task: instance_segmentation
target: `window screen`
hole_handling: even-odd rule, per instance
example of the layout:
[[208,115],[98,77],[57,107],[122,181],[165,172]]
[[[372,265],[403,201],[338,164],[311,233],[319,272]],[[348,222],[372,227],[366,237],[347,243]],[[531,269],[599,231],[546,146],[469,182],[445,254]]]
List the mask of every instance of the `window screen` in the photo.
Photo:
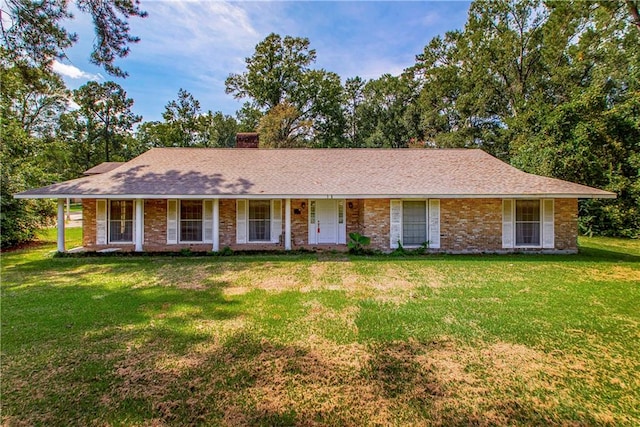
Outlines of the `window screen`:
[[202,241],[203,217],[203,209],[201,200],[180,200],[180,241],[189,242],[198,242]]
[[249,200],[249,241],[270,241],[270,200],[257,200],[259,201]]
[[516,246],[540,246],[540,218],[540,200],[516,200]]
[[109,242],[133,242],[133,200],[113,200],[110,202],[109,215]]
[[426,201],[403,201],[403,215],[402,222],[403,228],[402,243],[406,246],[418,246],[427,241],[426,207]]

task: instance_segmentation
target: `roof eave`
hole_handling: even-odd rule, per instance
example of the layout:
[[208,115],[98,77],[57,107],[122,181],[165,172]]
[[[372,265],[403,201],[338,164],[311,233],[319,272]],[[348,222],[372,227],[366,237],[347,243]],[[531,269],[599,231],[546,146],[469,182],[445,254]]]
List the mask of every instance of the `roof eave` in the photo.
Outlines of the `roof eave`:
[[532,198],[573,199],[614,199],[618,196],[614,193],[605,192],[601,193],[511,193],[489,194],[371,194],[222,194],[218,195],[212,194],[84,194],[32,194],[18,193],[13,196],[17,199],[49,199],[70,198],[93,199],[217,199],[325,199],[426,199],[430,198],[437,199],[484,199],[495,198],[506,199],[515,198],[519,199]]

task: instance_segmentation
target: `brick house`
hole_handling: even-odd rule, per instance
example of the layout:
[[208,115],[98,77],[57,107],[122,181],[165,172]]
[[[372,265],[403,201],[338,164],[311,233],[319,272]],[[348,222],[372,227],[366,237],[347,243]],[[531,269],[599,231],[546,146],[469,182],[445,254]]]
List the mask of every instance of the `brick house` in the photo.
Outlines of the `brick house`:
[[[387,252],[401,245],[406,248],[417,247],[427,242],[429,250],[455,253],[531,251],[567,253],[577,251],[578,198],[613,198],[616,194],[569,182],[525,173],[477,149],[276,149],[156,148],[104,172],[20,193],[18,198],[57,198],[60,218],[65,198],[81,198],[83,206],[83,247],[90,251],[113,249],[128,251],[177,251],[186,248],[196,251],[217,251],[227,246],[235,250],[264,249],[345,249],[349,233],[357,232],[371,238],[371,248]],[[59,219],[58,250],[64,251],[64,221]]]

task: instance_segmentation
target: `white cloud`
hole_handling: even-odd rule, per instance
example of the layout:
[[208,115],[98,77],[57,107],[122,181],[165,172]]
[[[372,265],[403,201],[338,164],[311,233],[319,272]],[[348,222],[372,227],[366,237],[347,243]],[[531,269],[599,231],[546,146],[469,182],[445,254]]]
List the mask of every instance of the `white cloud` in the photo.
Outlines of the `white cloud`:
[[54,59],[53,66],[53,71],[65,77],[73,79],[100,80],[103,78],[100,74],[94,74],[83,71],[73,65],[69,64],[64,64]]
[[188,1],[184,2],[174,1],[151,2],[148,7],[149,17],[139,22],[132,22],[133,33],[140,36],[142,41],[139,47],[135,49],[137,55],[194,55],[198,57],[207,56],[222,57],[221,53],[235,50],[249,46],[253,46],[255,40],[259,38],[258,34],[253,26],[247,13],[239,4],[216,1]]

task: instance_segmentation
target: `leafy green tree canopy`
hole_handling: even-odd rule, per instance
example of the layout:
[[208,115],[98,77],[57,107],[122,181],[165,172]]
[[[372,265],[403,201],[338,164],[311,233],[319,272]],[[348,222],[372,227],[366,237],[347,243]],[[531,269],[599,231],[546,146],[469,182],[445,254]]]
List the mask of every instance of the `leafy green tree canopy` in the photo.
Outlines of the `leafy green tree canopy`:
[[104,149],[104,157],[99,161],[112,161],[112,151],[120,149],[125,136],[131,133],[134,125],[142,120],[141,116],[136,115],[131,111],[134,101],[127,97],[126,91],[115,82],[108,81],[104,83],[89,82],[73,92],[75,101],[80,107],[77,117],[79,126],[87,128],[87,141],[89,146],[100,144]]
[[308,39],[288,36],[283,37],[273,32],[257,45],[254,54],[245,60],[248,70],[241,74],[230,74],[225,83],[227,94],[233,94],[235,98],[250,98],[257,108],[269,110],[286,100],[290,101],[294,98],[294,94],[298,89],[302,77],[309,69],[309,65],[316,60],[316,50],[309,49],[310,43]]
[[342,88],[339,77],[336,73],[309,68],[316,58],[316,51],[310,48],[309,39],[287,36],[283,37],[272,33],[256,46],[254,54],[246,59],[247,69],[243,74],[230,74],[226,81],[226,93],[233,94],[235,98],[250,98],[251,104],[242,109],[247,113],[243,117],[253,120],[255,116],[250,108],[268,115],[259,125],[264,129],[275,129],[274,119],[279,118],[285,121],[279,126],[279,131],[269,131],[267,139],[278,136],[278,140],[263,140],[267,145],[276,146],[307,144],[317,144],[323,146],[334,146],[340,144],[343,137],[345,121],[342,112]]
[[232,117],[219,112],[213,113],[209,111],[203,114],[199,101],[189,92],[181,88],[178,93],[177,99],[170,101],[166,104],[162,122],[152,122],[144,123],[138,130],[138,139],[145,147],[229,147],[235,145],[235,135],[238,130],[237,121]]
[[[2,35],[2,42],[12,62],[49,68],[54,59],[64,57],[65,51],[78,40],[77,34],[69,32],[63,25],[64,21],[73,18],[68,0],[4,0],[2,8],[2,17],[0,24]],[[114,64],[115,60],[127,56],[130,50],[130,44],[138,42],[140,38],[130,35],[129,17],[146,17],[147,13],[139,8],[139,0],[78,0],[74,2],[80,12],[89,14],[92,18],[96,34],[91,57],[91,62],[104,68],[110,74],[120,77],[125,77],[127,73]]]

